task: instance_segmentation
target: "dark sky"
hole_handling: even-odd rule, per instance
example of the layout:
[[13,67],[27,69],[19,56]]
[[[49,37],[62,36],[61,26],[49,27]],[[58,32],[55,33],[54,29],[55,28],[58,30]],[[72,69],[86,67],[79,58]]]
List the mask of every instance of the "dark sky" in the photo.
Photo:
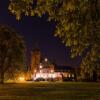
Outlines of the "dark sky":
[[53,23],[54,22],[50,23],[46,21],[46,17],[45,16],[41,18],[35,17],[23,17],[21,21],[16,21],[15,16],[11,15],[8,11],[7,6],[8,8],[8,4],[7,1],[9,0],[0,0],[0,25],[7,25],[11,26],[11,27],[16,29],[24,38],[26,44],[27,50],[26,56],[27,58],[27,62],[29,65],[30,61],[30,54],[32,50],[35,46],[36,45],[38,44],[39,47],[43,56],[46,57],[47,57],[58,65],[64,65],[79,66],[80,59],[79,58],[75,59],[70,59],[70,49],[66,47],[65,46],[65,45],[61,43],[61,39],[60,41],[57,37],[52,36],[54,35],[52,34],[55,28],[55,24]]

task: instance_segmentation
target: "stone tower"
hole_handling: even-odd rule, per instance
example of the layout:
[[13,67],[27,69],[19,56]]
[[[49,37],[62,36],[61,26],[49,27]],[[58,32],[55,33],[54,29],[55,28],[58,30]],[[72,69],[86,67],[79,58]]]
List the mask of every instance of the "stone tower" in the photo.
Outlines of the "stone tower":
[[31,58],[31,71],[33,75],[35,71],[36,70],[39,68],[41,55],[40,50],[37,48],[36,48],[32,51]]

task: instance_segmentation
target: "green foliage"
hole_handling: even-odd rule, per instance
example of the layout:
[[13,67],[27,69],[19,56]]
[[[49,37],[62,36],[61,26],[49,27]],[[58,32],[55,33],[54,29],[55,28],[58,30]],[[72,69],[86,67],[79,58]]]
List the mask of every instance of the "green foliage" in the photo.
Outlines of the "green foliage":
[[[56,22],[57,23],[54,35],[61,38],[63,42],[66,46],[70,46],[71,48],[72,57],[81,56],[86,52],[84,57],[83,55],[83,57],[81,67],[85,70],[89,71],[89,69],[93,70],[97,64],[100,68],[100,63],[98,63],[98,60],[100,60],[100,0],[36,0],[30,3],[30,1],[26,0],[27,1],[20,0],[20,2],[17,2],[17,5],[15,1],[19,1],[17,0],[12,0],[9,6],[10,8],[10,12],[11,12],[17,16],[17,13],[20,12],[19,14],[20,18],[23,13],[24,16],[27,10],[28,12],[28,15],[34,16],[36,14],[41,17],[42,15],[46,13],[49,15],[48,20],[50,21],[52,20]],[[21,6],[21,2],[23,5],[25,6]],[[25,2],[28,1],[28,3]],[[13,6],[14,4],[14,8]],[[27,9],[28,6],[28,10]],[[23,10],[24,8],[24,12]],[[83,72],[85,72],[84,70]]]
[[3,81],[1,77],[1,75],[4,75],[6,71],[7,72],[13,73],[16,69],[21,69],[23,67],[24,61],[24,57],[25,49],[24,42],[21,36],[17,34],[14,30],[10,28],[5,26],[1,26],[0,29],[0,80],[1,80]]
[[16,19],[19,20],[20,20],[22,14],[25,14],[27,17],[29,15],[32,8],[32,5],[31,7],[33,0],[10,0],[11,3],[10,4],[8,8],[11,12],[11,13],[16,15]]

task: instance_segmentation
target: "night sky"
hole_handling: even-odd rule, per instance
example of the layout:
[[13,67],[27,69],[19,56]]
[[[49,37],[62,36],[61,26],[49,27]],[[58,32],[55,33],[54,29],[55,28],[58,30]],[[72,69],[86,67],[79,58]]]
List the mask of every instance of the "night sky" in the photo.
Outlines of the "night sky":
[[19,34],[21,34],[24,38],[26,45],[27,49],[26,54],[26,59],[28,66],[30,63],[30,55],[33,48],[34,48],[37,44],[40,49],[43,57],[48,57],[48,59],[49,59],[58,65],[69,65],[75,67],[79,66],[80,60],[79,56],[76,60],[76,57],[75,59],[71,59],[70,56],[70,49],[64,46],[66,45],[62,44],[60,39],[56,37],[52,36],[54,35],[52,34],[55,28],[55,23],[53,22],[47,22],[46,17],[47,16],[41,17],[43,18],[33,17],[23,17],[22,20],[18,21],[17,22],[15,16],[11,15],[8,11],[7,6],[8,8],[8,0],[0,0],[0,25],[8,25],[10,26],[19,32]]

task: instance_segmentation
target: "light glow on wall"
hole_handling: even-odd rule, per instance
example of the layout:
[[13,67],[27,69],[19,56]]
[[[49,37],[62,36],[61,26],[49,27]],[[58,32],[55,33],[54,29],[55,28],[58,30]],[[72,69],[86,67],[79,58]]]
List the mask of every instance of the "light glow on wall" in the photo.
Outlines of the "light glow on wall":
[[19,77],[19,81],[25,81],[25,78],[23,77]]
[[55,79],[55,78],[60,76],[61,78],[61,75],[59,75],[56,73],[42,73],[38,72],[40,73],[36,73],[34,78],[33,79],[35,80],[39,78],[42,78],[46,80],[49,79],[53,78],[51,79]]
[[41,65],[40,66],[39,65],[40,69],[44,67]]

